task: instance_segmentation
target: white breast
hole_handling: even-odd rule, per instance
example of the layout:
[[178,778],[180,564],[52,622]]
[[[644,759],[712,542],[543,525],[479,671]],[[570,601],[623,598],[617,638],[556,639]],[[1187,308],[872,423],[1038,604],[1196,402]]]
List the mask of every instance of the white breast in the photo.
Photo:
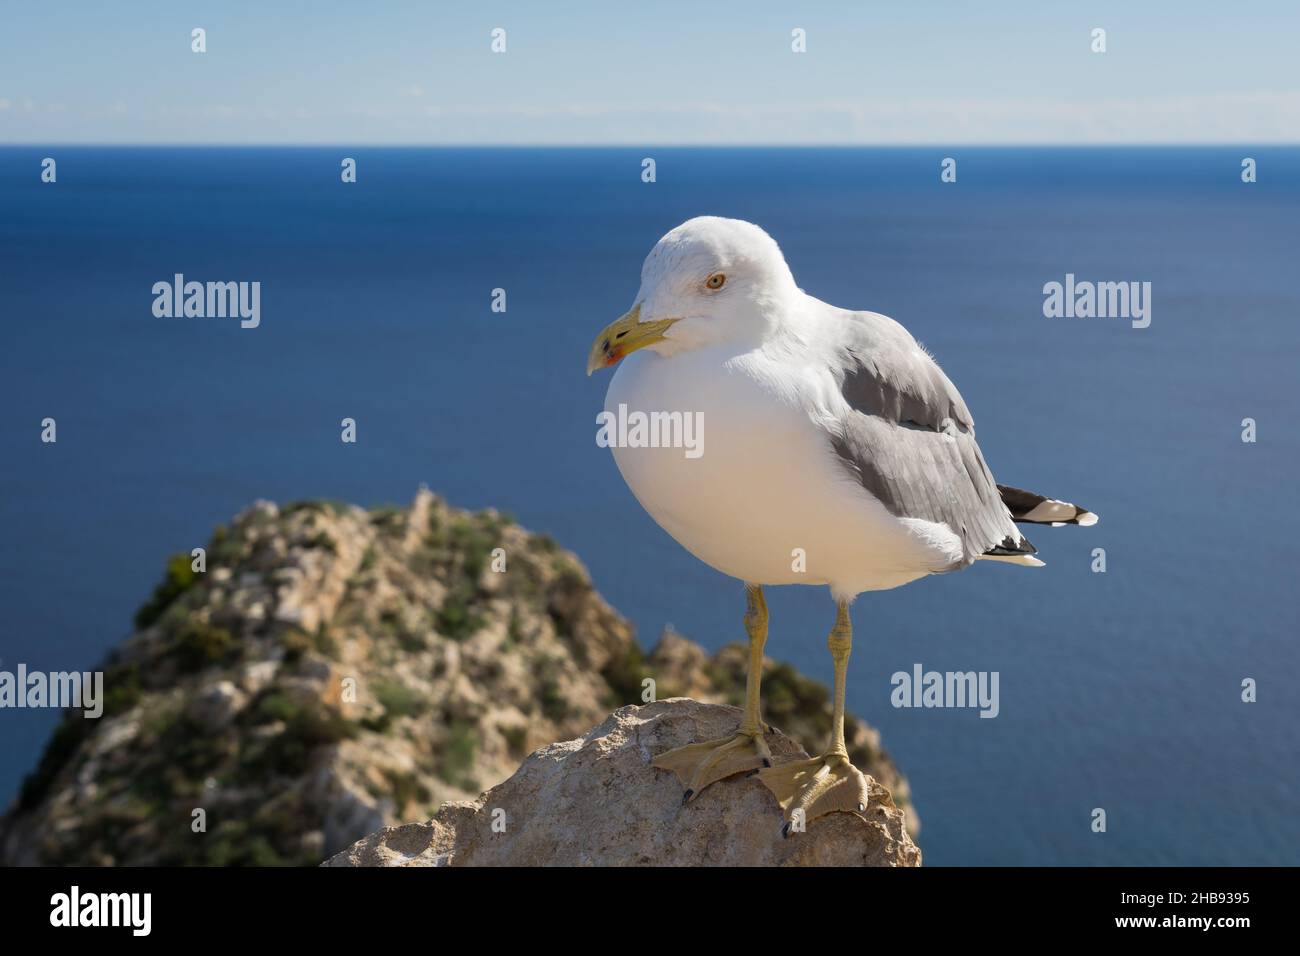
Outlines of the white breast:
[[686,549],[722,573],[756,584],[830,584],[840,595],[899,586],[924,575],[951,559],[938,551],[932,538],[894,517],[855,481],[835,458],[825,435],[781,380],[791,374],[788,363],[772,363],[761,351],[740,355],[706,347],[665,358],[643,351],[627,358],[617,370],[606,396],[606,412],[679,412],[699,415],[702,431],[699,457],[691,458],[682,447],[614,447],[615,460],[631,491],[656,522]]

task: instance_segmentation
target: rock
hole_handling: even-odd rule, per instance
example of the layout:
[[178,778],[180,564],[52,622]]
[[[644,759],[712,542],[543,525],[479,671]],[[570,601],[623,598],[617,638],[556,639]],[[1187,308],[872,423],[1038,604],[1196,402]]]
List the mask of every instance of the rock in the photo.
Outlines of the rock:
[[664,685],[660,690],[665,692],[671,687],[671,696],[681,696],[699,700],[712,701],[717,690],[709,675],[710,656],[703,647],[670,628],[665,630],[653,651],[650,659],[658,683]]
[[256,695],[272,684],[280,665],[279,660],[265,660],[246,665],[242,670],[239,680],[244,690],[251,694]]
[[201,692],[190,704],[187,711],[190,717],[200,724],[214,728],[223,728],[231,722],[246,703],[248,697],[229,680],[221,680]]
[[[741,718],[740,709],[676,698],[647,705],[622,707],[584,737],[548,746],[530,755],[515,774],[474,801],[445,804],[431,821],[381,829],[328,860],[327,866],[512,866],[579,865],[608,866],[725,865],[754,866],[919,866],[922,854],[907,834],[904,812],[895,807],[888,791],[873,780],[867,818],[839,812],[810,821],[807,831],[781,838],[782,815],[772,795],[756,777],[735,777],[716,783],[683,807],[681,785],[673,774],[651,767],[652,756],[677,746],[733,733]],[[778,730],[767,738],[777,764],[808,756]]]

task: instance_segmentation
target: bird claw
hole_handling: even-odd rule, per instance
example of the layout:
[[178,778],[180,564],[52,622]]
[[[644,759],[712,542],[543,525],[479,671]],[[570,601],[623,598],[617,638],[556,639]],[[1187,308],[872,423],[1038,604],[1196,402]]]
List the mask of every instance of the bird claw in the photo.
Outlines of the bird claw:
[[845,755],[832,753],[825,756],[795,762],[760,772],[760,779],[776,798],[786,819],[783,836],[789,836],[792,821],[798,816],[805,825],[818,817],[837,811],[864,814],[869,801],[869,778],[850,763]]
[[770,752],[761,734],[738,732],[728,738],[691,744],[662,753],[652,760],[654,768],[673,771],[686,790],[682,800],[683,807],[713,783],[731,776],[760,770],[770,766]]

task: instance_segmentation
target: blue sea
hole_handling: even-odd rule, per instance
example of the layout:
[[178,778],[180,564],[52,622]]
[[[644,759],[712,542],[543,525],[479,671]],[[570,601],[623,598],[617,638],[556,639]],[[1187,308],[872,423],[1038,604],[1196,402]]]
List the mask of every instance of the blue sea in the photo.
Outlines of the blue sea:
[[[973,149],[0,148],[0,669],[91,669],[124,636],[171,552],[187,551],[254,499],[334,498],[365,504],[408,501],[422,482],[464,508],[495,506],[579,553],[604,595],[651,645],[667,625],[714,648],[741,638],[742,588],[686,554],[640,510],[594,433],[608,377],[583,375],[592,336],[632,304],[643,256],[667,229],[699,213],[741,217],[761,224],[781,243],[800,286],[834,305],[885,312],[905,323],[942,363],[974,411],[983,452],[999,480],[1076,501],[1102,515],[1096,528],[1028,529],[1048,566],[1036,571],[990,563],[857,600],[848,707],[875,725],[912,786],[927,864],[1300,864],[1300,644],[1297,640],[1297,371],[1300,367],[1300,150],[1288,148]],[[835,608],[822,588],[771,589],[770,654],[829,681],[826,639]],[[261,281],[261,327],[226,319],[154,318],[151,287],[181,272],[189,279]],[[891,674],[924,669],[999,672],[1000,714],[891,706]],[[1075,280],[1151,282],[1151,321],[1045,318],[1043,285]],[[7,801],[38,758],[56,713],[0,711],[0,801]],[[357,159],[358,182],[340,183],[341,157]],[[57,184],[40,183],[42,157],[57,159]],[[339,442],[341,418],[358,422],[357,444]],[[957,183],[939,181],[943,157],[958,159]],[[57,419],[57,445],[39,441],[43,418]],[[1258,161],[1258,183],[1241,182],[1242,157]],[[641,182],[642,157],[655,157],[657,182]],[[491,311],[493,289],[507,290],[507,312]],[[1241,701],[1244,679],[1257,681],[1257,702]],[[1106,833],[1092,832],[1094,807],[1106,810]],[[1244,418],[1256,420],[1257,442],[1242,442]],[[1105,549],[1106,572],[1093,572],[1095,548]]]

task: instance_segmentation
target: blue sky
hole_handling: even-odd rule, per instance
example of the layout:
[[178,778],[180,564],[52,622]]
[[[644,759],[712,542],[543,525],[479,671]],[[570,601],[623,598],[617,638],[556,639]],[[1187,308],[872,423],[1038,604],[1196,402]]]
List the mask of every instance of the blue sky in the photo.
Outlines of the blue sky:
[[[0,21],[0,143],[856,144],[951,143],[1271,143],[1300,141],[1300,4],[998,2],[994,3],[537,2],[529,3],[356,2],[135,1],[8,4]],[[205,27],[209,52],[190,52],[190,30]],[[806,30],[807,53],[791,53],[791,29]],[[491,53],[490,32],[506,29],[507,53]],[[1091,52],[1091,30],[1106,29],[1107,53]]]

